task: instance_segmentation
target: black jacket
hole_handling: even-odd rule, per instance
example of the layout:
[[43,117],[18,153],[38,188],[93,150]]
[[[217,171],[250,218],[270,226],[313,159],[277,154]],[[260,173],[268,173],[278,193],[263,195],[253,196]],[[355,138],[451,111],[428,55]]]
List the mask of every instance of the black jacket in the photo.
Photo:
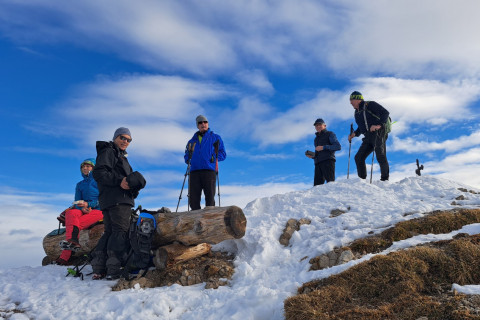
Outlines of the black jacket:
[[[364,134],[369,131],[369,128],[373,125],[381,125],[383,128],[389,117],[389,112],[382,106],[374,101],[362,101],[359,106],[359,111],[356,110],[354,115],[355,117],[355,121],[359,127],[355,130],[355,134],[358,138],[359,135]],[[365,123],[365,117],[368,127],[368,129]],[[365,104],[367,104],[366,111],[365,110]]]
[[132,169],[126,157],[126,152],[118,148],[113,142],[97,141],[96,146],[97,152],[96,165],[93,171],[93,178],[97,181],[99,192],[99,197],[100,209],[104,210],[110,207],[120,204],[126,204],[134,206],[134,198],[138,195],[138,191],[126,190],[120,187],[121,181],[132,173]]
[[323,146],[325,148],[321,151],[315,151],[314,163],[317,164],[323,161],[328,160],[335,160],[335,151],[341,150],[341,146],[336,136],[332,131],[328,131],[325,129],[320,132],[316,132],[316,136],[314,142],[315,147],[319,146]]

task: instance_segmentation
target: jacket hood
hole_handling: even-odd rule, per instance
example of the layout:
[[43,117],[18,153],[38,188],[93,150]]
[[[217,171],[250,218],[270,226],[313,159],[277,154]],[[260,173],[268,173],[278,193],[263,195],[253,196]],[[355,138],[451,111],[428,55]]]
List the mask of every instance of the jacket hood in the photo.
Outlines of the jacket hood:
[[84,160],[83,160],[80,165],[80,171],[83,178],[85,178],[89,176],[91,174],[85,175],[83,174],[81,169],[84,163],[89,164],[93,166],[94,167],[95,167],[96,161],[96,159],[94,158],[88,158]]
[[97,155],[107,148],[111,148],[115,150],[117,153],[122,155],[126,157],[128,156],[128,154],[126,150],[124,151],[118,148],[113,141],[108,141],[110,142],[104,141],[97,141],[96,144]]

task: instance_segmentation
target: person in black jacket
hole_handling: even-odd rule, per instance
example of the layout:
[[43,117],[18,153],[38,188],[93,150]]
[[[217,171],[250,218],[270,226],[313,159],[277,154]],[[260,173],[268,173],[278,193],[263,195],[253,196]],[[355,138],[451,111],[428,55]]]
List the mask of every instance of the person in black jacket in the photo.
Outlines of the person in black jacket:
[[315,165],[314,186],[330,182],[335,180],[335,164],[336,160],[335,155],[335,151],[341,150],[341,146],[335,134],[331,131],[326,131],[326,125],[323,119],[319,118],[314,123],[316,131],[316,136],[314,140],[315,150],[315,156],[307,154],[305,155],[314,160]]
[[121,269],[128,253],[128,233],[132,208],[135,204],[134,200],[146,183],[142,175],[133,171],[127,159],[127,154],[126,150],[132,140],[131,134],[128,128],[120,127],[115,131],[112,142],[97,141],[96,146],[97,152],[96,165],[93,171],[93,177],[97,181],[99,192],[99,203],[104,216],[105,231],[98,243],[93,255],[92,266],[94,274],[93,279],[101,279],[106,275],[108,280],[118,279],[121,274]]
[[385,181],[389,179],[389,166],[386,154],[386,141],[389,134],[386,134],[385,125],[389,117],[389,112],[379,104],[374,101],[365,101],[362,94],[355,90],[350,96],[350,102],[355,110],[355,121],[358,126],[354,132],[348,136],[349,143],[355,137],[363,135],[362,143],[355,157],[358,176],[365,180],[367,176],[367,172],[365,160],[374,150],[381,170],[381,180]]

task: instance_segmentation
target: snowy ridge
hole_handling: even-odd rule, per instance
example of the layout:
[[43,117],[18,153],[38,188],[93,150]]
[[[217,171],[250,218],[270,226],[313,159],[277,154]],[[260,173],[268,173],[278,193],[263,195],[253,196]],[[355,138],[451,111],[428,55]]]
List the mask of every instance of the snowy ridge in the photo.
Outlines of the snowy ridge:
[[[236,253],[235,273],[228,286],[206,290],[203,284],[187,287],[177,285],[151,289],[132,289],[119,292],[111,292],[114,282],[85,280],[81,281],[77,278],[65,277],[66,268],[61,266],[29,267],[0,270],[0,313],[15,308],[25,310],[25,314],[14,314],[11,319],[106,319],[128,319],[140,317],[146,319],[283,319],[283,300],[295,294],[298,287],[304,282],[338,273],[373,256],[369,255],[347,264],[318,271],[309,271],[309,259],[360,238],[367,236],[370,231],[378,233],[400,221],[420,217],[427,212],[440,209],[452,209],[452,201],[462,193],[467,199],[459,201],[463,208],[480,207],[480,194],[460,192],[458,188],[475,189],[456,182],[427,176],[407,178],[397,183],[383,182],[367,183],[359,179],[343,180],[305,190],[254,200],[245,207],[244,212],[247,218],[247,231],[245,237],[239,240],[226,241],[213,247],[217,250],[227,250]],[[426,242],[450,238],[459,232],[480,233],[480,226],[475,224],[445,235],[423,235],[398,242],[381,254]],[[294,233],[287,248],[281,245],[278,240],[289,218],[307,218],[311,220],[311,225],[302,225],[299,231]],[[348,212],[337,217],[329,218],[332,209],[341,209]],[[480,291],[476,286],[468,286],[469,293]],[[461,291],[462,287],[455,285],[455,289]],[[86,272],[92,271],[88,266]]]

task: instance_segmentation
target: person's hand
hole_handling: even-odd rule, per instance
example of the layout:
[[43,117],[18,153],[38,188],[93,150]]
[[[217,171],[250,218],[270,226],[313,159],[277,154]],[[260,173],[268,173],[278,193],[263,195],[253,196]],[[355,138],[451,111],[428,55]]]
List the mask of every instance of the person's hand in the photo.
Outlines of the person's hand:
[[88,202],[82,200],[80,201],[84,201],[76,204],[79,208],[84,208],[88,207]]
[[80,210],[85,214],[86,214],[90,213],[92,209],[88,207],[85,207]]
[[351,142],[351,140],[355,137],[355,133],[353,133],[348,136],[348,141]]
[[381,125],[372,125],[370,128],[370,132],[373,132],[379,130],[381,127]]
[[311,159],[312,159],[315,157],[307,154],[306,153],[306,157],[307,157]]
[[316,152],[317,151],[321,151],[324,150],[324,147],[322,146],[319,146],[315,147]]
[[126,190],[129,190],[130,188],[127,181],[126,182],[126,178],[125,176],[122,180],[120,185],[121,187],[122,188]]

